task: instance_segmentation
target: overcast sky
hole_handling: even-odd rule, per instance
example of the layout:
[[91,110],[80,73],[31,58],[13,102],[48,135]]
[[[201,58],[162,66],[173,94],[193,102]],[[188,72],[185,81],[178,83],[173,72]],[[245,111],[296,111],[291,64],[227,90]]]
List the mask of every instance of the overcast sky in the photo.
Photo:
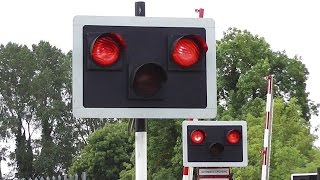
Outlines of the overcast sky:
[[[310,94],[309,98],[319,103],[320,101],[320,81],[316,78],[320,78],[320,65],[319,60],[320,44],[320,1],[316,0],[301,1],[295,0],[199,0],[145,0],[146,4],[146,16],[153,17],[198,17],[194,10],[195,8],[205,8],[205,18],[214,18],[216,25],[216,33],[217,39],[221,38],[225,30],[229,27],[235,27],[248,30],[252,33],[264,37],[271,46],[273,50],[285,50],[290,57],[296,55],[301,56],[310,73],[307,83],[307,90]],[[123,16],[134,16],[134,0],[56,0],[52,1],[42,0],[1,0],[0,7],[0,44],[5,44],[10,41],[17,43],[29,45],[36,44],[41,40],[49,41],[53,45],[61,49],[65,52],[72,50],[72,24],[73,16],[78,15]],[[320,117],[313,117],[311,121],[312,125],[320,124]],[[320,140],[316,144],[320,147]]]

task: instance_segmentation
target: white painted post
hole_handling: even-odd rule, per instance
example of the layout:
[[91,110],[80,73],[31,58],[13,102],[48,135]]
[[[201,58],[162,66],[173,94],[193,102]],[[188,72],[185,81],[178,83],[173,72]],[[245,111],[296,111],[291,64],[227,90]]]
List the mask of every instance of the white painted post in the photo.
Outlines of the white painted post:
[[86,172],[82,172],[82,180],[86,180]]
[[135,168],[136,180],[147,180],[147,132],[143,132],[143,131],[141,132],[135,132],[135,158],[136,166]]
[[189,175],[188,180],[193,180],[194,171],[194,167],[189,167]]

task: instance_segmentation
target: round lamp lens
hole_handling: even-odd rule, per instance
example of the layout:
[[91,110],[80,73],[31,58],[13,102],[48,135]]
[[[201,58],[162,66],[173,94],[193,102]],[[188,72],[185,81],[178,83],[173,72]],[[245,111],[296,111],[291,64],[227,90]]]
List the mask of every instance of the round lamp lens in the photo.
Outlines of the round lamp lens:
[[120,49],[119,44],[115,41],[114,37],[113,39],[108,33],[97,38],[94,42],[91,49],[91,56],[94,62],[97,64],[101,66],[109,66],[115,63],[116,63],[119,58],[120,54]]
[[239,142],[241,138],[240,132],[236,130],[230,130],[227,135],[227,139],[228,143],[232,144],[236,144],[239,143]]
[[191,140],[194,144],[200,144],[204,142],[205,137],[205,133],[201,130],[195,130],[193,131],[192,132],[190,136]]

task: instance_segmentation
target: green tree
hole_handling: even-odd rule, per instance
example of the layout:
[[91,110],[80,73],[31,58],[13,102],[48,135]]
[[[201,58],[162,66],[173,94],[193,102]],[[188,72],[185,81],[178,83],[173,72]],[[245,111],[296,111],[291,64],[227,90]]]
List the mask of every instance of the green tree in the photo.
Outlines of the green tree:
[[217,83],[218,91],[218,99],[221,105],[220,110],[229,110],[231,116],[235,118],[240,114],[243,104],[257,98],[263,98],[266,93],[266,85],[263,77],[272,74],[274,75],[275,83],[274,94],[279,97],[281,97],[285,100],[290,100],[290,98],[296,97],[301,108],[304,119],[309,120],[312,113],[317,114],[317,107],[312,101],[308,99],[308,94],[306,91],[306,83],[308,72],[305,66],[298,57],[290,58],[283,52],[273,52],[271,49],[269,44],[261,37],[254,35],[247,31],[242,31],[235,28],[231,29],[224,33],[224,36],[221,40],[217,41],[217,75],[218,79]]
[[175,179],[172,177],[178,177],[182,175],[182,164],[180,164],[177,172],[173,159],[176,155],[175,146],[177,142],[177,138],[181,136],[181,120],[164,119],[162,120],[148,120],[148,173],[151,179]]
[[[8,140],[14,136],[16,143],[16,149],[12,156],[17,165],[18,177],[46,176],[50,176],[60,173],[66,172],[72,161],[73,156],[79,153],[89,134],[109,121],[108,119],[74,119],[71,110],[71,66],[72,52],[65,54],[59,49],[49,44],[48,42],[41,41],[30,49],[26,46],[10,43],[0,46],[0,73],[2,82],[0,85],[0,136],[4,139]],[[32,135],[39,132],[40,129],[41,139],[35,139]]]
[[235,169],[235,173],[236,179],[255,179],[260,177],[261,169],[261,154],[264,124],[264,114],[266,90],[266,81],[262,78],[273,73],[274,77],[274,96],[278,97],[274,105],[274,116],[271,163],[271,170],[270,179],[288,179],[290,174],[294,172],[294,169],[303,170],[313,166],[312,158],[319,151],[313,147],[312,143],[315,138],[309,133],[310,127],[309,121],[311,114],[318,114],[317,106],[314,102],[308,99],[308,94],[306,91],[306,83],[308,72],[305,66],[297,56],[290,58],[283,52],[276,52],[272,51],[268,43],[262,38],[247,31],[242,31],[234,28],[227,31],[222,39],[217,42],[217,63],[218,85],[218,99],[219,103],[218,112],[218,119],[226,120],[242,119],[248,121],[249,161],[249,166],[245,168]]
[[[30,126],[34,116],[35,116],[34,105],[34,100],[31,89],[32,87],[32,80],[36,72],[34,72],[33,68],[36,64],[32,53],[27,46],[23,46],[12,43],[8,43],[6,46],[0,45],[0,73],[1,81],[0,88],[1,110],[1,130],[6,133],[11,131],[14,135],[16,144],[15,157],[19,177],[28,177],[32,176],[33,170],[32,162],[33,160],[33,156],[31,144],[31,137]],[[27,124],[27,130],[23,125],[23,123]]]
[[[309,164],[307,163],[313,161],[314,155],[320,153],[312,144],[315,137],[309,132],[310,124],[302,118],[301,110],[296,98],[292,98],[289,102],[285,102],[280,98],[275,99],[274,108],[272,143],[270,173],[270,179],[289,179],[291,173],[297,172],[296,169],[300,169],[300,171],[313,167],[313,163]],[[262,156],[261,152],[263,144],[264,120],[264,108],[265,102],[261,99],[256,99],[254,103],[250,106],[246,106],[247,109],[243,115],[242,118],[246,120],[248,124],[249,163],[248,167],[242,168],[237,168],[233,170],[235,179],[248,180],[254,180],[261,176],[261,164]]]
[[120,123],[109,123],[105,125],[102,129],[97,130],[88,137],[87,144],[82,151],[79,157],[77,157],[70,168],[70,172],[73,174],[83,172],[87,172],[90,179],[119,179],[119,175],[121,171],[125,169],[128,163],[130,163],[130,158],[133,151],[133,144],[132,137],[128,136],[127,129],[128,124],[124,122]]
[[[182,120],[176,119],[175,120],[169,119],[149,119],[148,122],[148,129],[147,127],[148,139],[148,179],[173,179],[181,179],[182,175],[182,158],[181,127]],[[125,170],[122,171],[120,178],[122,180],[130,180],[135,178],[134,174],[135,168],[132,164],[134,164],[134,153],[132,153],[131,164],[127,165]]]
[[35,100],[34,102],[35,112],[37,118],[42,128],[40,144],[42,148],[40,154],[36,157],[35,166],[36,175],[46,175],[53,176],[57,168],[56,166],[61,161],[58,159],[59,155],[57,143],[54,143],[54,138],[52,134],[54,130],[54,124],[57,124],[65,118],[67,108],[66,103],[69,103],[64,99],[67,98],[64,93],[65,93],[67,89],[68,83],[70,83],[69,75],[71,59],[68,59],[65,54],[55,47],[51,46],[48,42],[41,41],[38,45],[32,45],[32,52],[37,65],[33,68],[36,72],[32,80],[32,87],[31,91]]

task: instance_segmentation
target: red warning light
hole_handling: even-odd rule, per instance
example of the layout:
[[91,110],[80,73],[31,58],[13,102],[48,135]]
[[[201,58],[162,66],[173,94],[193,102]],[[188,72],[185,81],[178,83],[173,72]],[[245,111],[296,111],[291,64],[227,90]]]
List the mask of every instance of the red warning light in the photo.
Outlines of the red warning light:
[[241,138],[240,132],[237,130],[230,130],[227,135],[227,139],[226,137],[228,143],[232,144],[236,144],[239,143],[239,142]]
[[109,33],[99,36],[93,43],[91,49],[91,56],[94,62],[101,66],[109,66],[116,63],[119,58],[121,49],[124,45],[124,41],[120,35],[113,33]]
[[201,130],[197,129],[199,130],[196,130],[192,131],[190,136],[191,140],[194,144],[200,144],[204,142],[205,137],[205,133]]
[[173,46],[172,53],[172,57],[174,62],[179,65],[183,67],[189,67],[195,64],[200,60],[201,54],[201,53],[206,52],[208,48],[205,41],[200,36],[192,35],[190,36],[185,36],[175,41],[174,48]]

